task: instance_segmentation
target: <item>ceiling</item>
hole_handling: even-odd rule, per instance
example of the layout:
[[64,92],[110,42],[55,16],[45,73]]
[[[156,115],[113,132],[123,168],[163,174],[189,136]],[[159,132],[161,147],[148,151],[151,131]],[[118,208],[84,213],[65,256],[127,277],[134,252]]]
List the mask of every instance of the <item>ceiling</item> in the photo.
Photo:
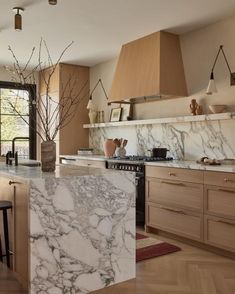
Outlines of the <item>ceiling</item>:
[[[67,51],[62,60],[64,62],[73,63],[83,65],[91,66],[107,60],[117,55],[122,44],[159,30],[165,30],[180,34],[190,31],[235,14],[235,0],[134,0],[58,0],[58,4],[54,6],[49,5],[47,0],[0,0],[0,9],[1,13],[0,22],[0,65],[8,65],[12,63],[12,57],[8,49],[8,44],[12,47],[21,63],[25,63],[30,54],[32,47],[38,45],[41,37],[46,40],[53,60],[57,58],[69,42],[74,41],[72,47]],[[12,10],[13,6],[20,6],[26,9],[23,13],[23,29],[20,33],[13,30],[13,22],[14,14]],[[37,58],[31,61],[36,64]]]

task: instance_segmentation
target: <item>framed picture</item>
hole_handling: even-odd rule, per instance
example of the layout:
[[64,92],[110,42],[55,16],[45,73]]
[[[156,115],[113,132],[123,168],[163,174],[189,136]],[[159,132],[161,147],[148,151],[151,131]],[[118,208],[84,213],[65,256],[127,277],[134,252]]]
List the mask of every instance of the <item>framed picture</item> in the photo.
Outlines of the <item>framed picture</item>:
[[120,106],[119,108],[115,108],[111,109],[110,122],[116,122],[120,121],[122,110],[122,109]]
[[125,121],[130,120],[132,113],[132,105],[130,104],[121,104],[122,111],[121,116],[121,121]]

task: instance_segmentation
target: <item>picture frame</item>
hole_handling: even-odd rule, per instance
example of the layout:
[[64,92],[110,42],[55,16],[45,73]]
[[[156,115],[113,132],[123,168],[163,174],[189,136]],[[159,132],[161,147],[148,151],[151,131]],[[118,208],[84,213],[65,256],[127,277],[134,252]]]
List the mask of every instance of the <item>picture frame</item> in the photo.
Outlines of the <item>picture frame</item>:
[[120,108],[115,108],[111,109],[110,120],[110,122],[116,122],[120,121],[121,117],[122,109],[122,107],[118,107]]
[[125,121],[130,120],[130,119],[132,115],[132,104],[121,104],[122,111],[121,116],[121,121]]

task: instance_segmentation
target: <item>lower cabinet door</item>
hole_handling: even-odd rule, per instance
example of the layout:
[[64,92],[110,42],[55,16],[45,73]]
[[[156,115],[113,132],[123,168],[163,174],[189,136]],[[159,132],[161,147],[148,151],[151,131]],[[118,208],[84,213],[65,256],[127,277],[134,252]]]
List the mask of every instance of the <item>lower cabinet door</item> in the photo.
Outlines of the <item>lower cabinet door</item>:
[[202,214],[190,212],[186,210],[182,210],[160,205],[157,205],[153,203],[147,203],[147,225],[158,229],[172,233],[191,239],[198,241],[203,241],[203,218]]
[[235,221],[217,217],[206,215],[204,218],[204,227],[205,225],[204,231],[205,243],[228,251],[235,252]]

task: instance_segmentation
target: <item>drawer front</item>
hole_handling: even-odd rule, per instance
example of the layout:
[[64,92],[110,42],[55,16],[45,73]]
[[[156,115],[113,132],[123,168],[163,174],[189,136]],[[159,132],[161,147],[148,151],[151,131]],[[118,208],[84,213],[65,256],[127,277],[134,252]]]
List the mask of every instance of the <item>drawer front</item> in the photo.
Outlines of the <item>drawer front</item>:
[[151,202],[173,206],[178,207],[183,207],[184,209],[188,209],[196,211],[203,211],[203,184],[197,184],[178,181],[166,180],[151,178],[147,178],[146,183],[146,200]]
[[180,210],[174,209],[164,206],[155,205],[151,204],[151,205],[147,204],[147,225],[159,229],[172,233],[188,238],[193,239],[199,241],[203,240],[203,217],[199,214],[193,214],[184,210]]
[[198,183],[203,183],[203,172],[194,170],[177,168],[160,167],[150,166],[146,166],[146,176],[149,177],[155,177],[160,179],[177,180],[189,182]]
[[80,166],[92,167],[105,168],[105,163],[104,161],[92,160],[88,160],[78,159],[74,160],[68,159],[70,160],[66,159],[63,159],[62,162],[64,164],[68,164]]
[[225,187],[235,188],[235,173],[214,172],[209,172],[208,171],[204,172],[204,183],[208,185],[213,185]]
[[232,252],[235,252],[235,221],[228,220],[223,218],[219,218],[211,216],[205,216],[204,224],[205,240],[206,243]]
[[211,214],[227,218],[230,218],[235,220],[235,189],[229,188],[220,187],[212,186],[206,186],[205,189],[205,211],[207,214]]

